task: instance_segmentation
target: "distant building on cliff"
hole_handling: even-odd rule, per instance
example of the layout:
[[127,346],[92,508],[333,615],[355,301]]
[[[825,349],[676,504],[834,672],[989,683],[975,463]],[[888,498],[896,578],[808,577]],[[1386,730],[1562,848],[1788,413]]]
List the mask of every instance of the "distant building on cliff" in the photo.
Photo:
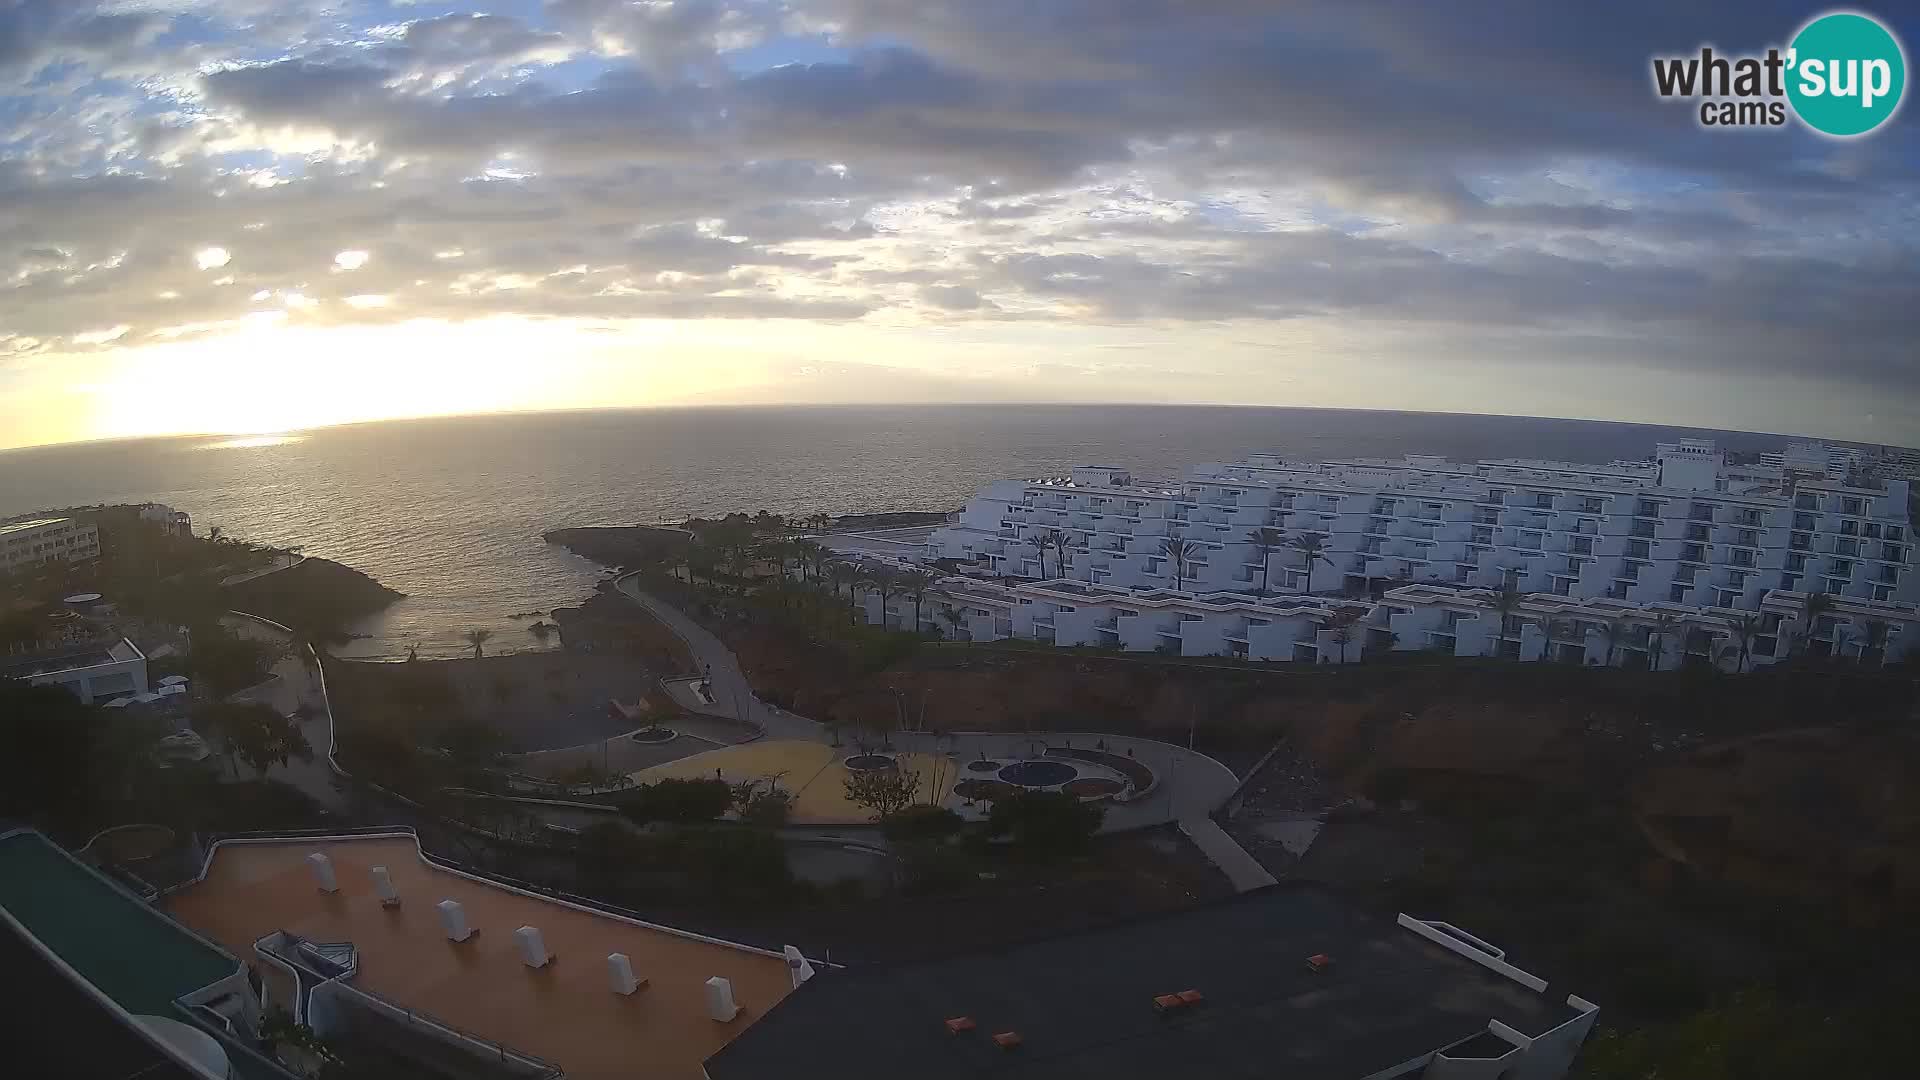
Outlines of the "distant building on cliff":
[[98,530],[94,525],[65,517],[40,517],[0,523],[0,572],[13,573],[35,570],[53,561],[81,561],[96,558],[100,552]]
[[190,515],[166,505],[157,503],[147,503],[140,507],[140,520],[158,524],[167,535],[178,536],[192,536]]

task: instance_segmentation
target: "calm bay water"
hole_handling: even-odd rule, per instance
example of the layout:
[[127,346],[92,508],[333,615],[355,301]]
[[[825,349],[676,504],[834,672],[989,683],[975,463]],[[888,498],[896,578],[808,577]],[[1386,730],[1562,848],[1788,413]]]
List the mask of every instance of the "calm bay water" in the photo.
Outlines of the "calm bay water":
[[348,653],[391,657],[416,643],[424,656],[457,654],[465,629],[491,627],[495,652],[532,648],[525,615],[579,602],[590,593],[600,568],[540,541],[542,532],[556,527],[640,523],[688,515],[763,510],[792,514],[955,509],[987,479],[1060,474],[1079,462],[1124,466],[1143,477],[1175,476],[1190,463],[1268,452],[1302,458],[1436,453],[1454,458],[1535,457],[1596,461],[1648,456],[1655,440],[1710,436],[1733,450],[1774,448],[1780,436],[1548,419],[1275,408],[1036,406],[865,406],[632,410],[429,419],[322,429],[275,441],[196,437],[72,445],[0,453],[0,517],[56,506],[156,501],[190,512],[201,534],[214,525],[236,538],[303,549],[353,566],[410,595],[360,631],[371,635]]

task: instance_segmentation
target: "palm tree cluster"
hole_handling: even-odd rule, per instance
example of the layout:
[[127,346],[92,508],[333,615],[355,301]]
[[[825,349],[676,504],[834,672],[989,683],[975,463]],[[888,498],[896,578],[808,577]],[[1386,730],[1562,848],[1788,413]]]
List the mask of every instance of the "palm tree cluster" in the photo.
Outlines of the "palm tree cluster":
[[1273,555],[1290,550],[1301,557],[1300,571],[1304,573],[1308,584],[1306,591],[1311,591],[1311,579],[1316,563],[1335,566],[1328,547],[1331,537],[1327,533],[1308,531],[1290,534],[1283,529],[1272,527],[1258,527],[1247,533],[1245,539],[1258,559],[1260,574],[1260,585],[1256,595],[1266,595],[1269,590]]
[[[1261,527],[1248,532],[1246,540],[1258,557],[1260,572],[1258,595],[1266,595],[1269,590],[1272,556],[1279,551],[1296,551],[1302,558],[1301,569],[1310,580],[1316,562],[1334,566],[1328,547],[1330,536],[1325,533],[1308,531],[1292,534],[1274,527]],[[1064,578],[1068,575],[1067,554],[1075,549],[1074,537],[1068,530],[1049,528],[1034,532],[1029,538],[1038,550],[1041,578]],[[1171,565],[1174,588],[1183,591],[1199,560],[1204,557],[1209,545],[1199,541],[1173,535],[1158,541],[1157,553]],[[1048,552],[1054,553],[1049,569]]]
[[695,526],[691,539],[678,553],[670,570],[673,577],[789,615],[813,615],[837,609],[844,592],[846,622],[857,626],[865,621],[859,607],[866,596],[878,594],[883,612],[889,613],[894,600],[912,602],[911,623],[902,612],[899,629],[921,632],[938,628],[942,618],[957,636],[966,616],[927,612],[927,600],[937,575],[916,570],[843,558],[814,537],[832,525],[832,518],[824,514],[790,517],[764,512],[751,516],[739,515]]

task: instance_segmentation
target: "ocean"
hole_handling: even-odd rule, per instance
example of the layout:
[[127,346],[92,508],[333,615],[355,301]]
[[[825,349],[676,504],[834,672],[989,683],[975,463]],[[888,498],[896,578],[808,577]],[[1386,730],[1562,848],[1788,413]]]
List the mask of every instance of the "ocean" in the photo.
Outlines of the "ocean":
[[576,604],[590,594],[602,568],[542,542],[542,532],[564,526],[632,524],[735,511],[799,514],[956,509],[988,479],[1060,475],[1075,464],[1121,465],[1144,477],[1176,477],[1191,463],[1269,452],[1305,459],[1431,453],[1456,458],[1531,457],[1593,462],[1649,456],[1656,441],[1705,436],[1738,451],[1776,448],[1781,436],[1556,419],[1311,409],[1178,406],[994,405],[639,409],[424,419],[365,424],[262,437],[203,436],[90,443],[0,452],[0,518],[49,507],[153,501],[191,512],[198,534],[215,525],[234,538],[302,549],[355,567],[409,596],[355,631],[365,636],[341,653],[390,659],[415,644],[423,656],[459,655],[466,629],[492,628],[494,652],[534,649],[525,627],[553,607]]

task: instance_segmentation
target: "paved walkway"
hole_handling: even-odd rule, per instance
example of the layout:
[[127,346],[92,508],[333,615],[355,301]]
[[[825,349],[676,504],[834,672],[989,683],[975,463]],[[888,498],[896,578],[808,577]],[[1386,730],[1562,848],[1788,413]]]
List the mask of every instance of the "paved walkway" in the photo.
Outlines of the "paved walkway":
[[263,576],[298,566],[307,559],[304,555],[291,554],[275,556],[268,566],[254,571],[228,576],[219,583],[223,586],[230,586],[253,580]]
[[[1237,787],[1238,778],[1221,763],[1203,754],[1165,742],[1093,732],[953,733],[936,743],[929,733],[895,732],[890,740],[897,750],[945,753],[962,762],[980,757],[1005,758],[1040,756],[1040,748],[1031,744],[1089,747],[1102,740],[1110,753],[1131,755],[1154,771],[1158,782],[1147,798],[1127,803],[1107,803],[1106,830],[1127,829],[1206,815],[1222,804]],[[824,725],[767,704],[754,697],[733,653],[718,638],[671,605],[638,589],[634,575],[618,580],[618,591],[639,603],[681,637],[698,663],[711,672],[713,705],[704,707],[695,699],[676,695],[683,705],[710,714],[737,716],[742,712],[775,740],[830,741]]]
[[[1105,832],[1160,824],[1190,816],[1204,816],[1228,799],[1239,781],[1225,765],[1201,753],[1161,741],[1100,733],[1047,731],[1030,733],[954,733],[938,740],[938,746],[961,764],[978,758],[1013,759],[1043,756],[1045,747],[1076,747],[1091,749],[1101,742],[1106,752],[1135,759],[1153,771],[1157,782],[1147,797],[1126,803],[1105,802]],[[928,751],[935,746],[935,737],[921,732],[895,732],[890,740],[897,749]]]
[[[247,694],[246,699],[270,705],[283,715],[290,715],[301,705],[308,705],[314,715],[299,726],[314,752],[311,760],[290,759],[286,766],[272,766],[265,775],[302,791],[321,805],[336,812],[347,813],[347,798],[325,759],[333,738],[332,718],[319,680],[299,655],[290,653],[271,668],[276,678],[258,692]],[[222,623],[244,636],[285,646],[291,645],[288,636],[252,619],[236,616],[225,616]],[[251,773],[245,765],[239,765],[242,774]]]
[[1223,872],[1238,891],[1245,892],[1276,884],[1276,879],[1208,816],[1195,815],[1178,818],[1178,826],[1211,861]]
[[717,637],[669,604],[640,590],[634,576],[620,578],[616,586],[621,593],[638,603],[673,631],[688,647],[696,662],[711,679],[714,704],[710,706],[688,703],[699,712],[736,718],[758,726],[771,738],[825,741],[826,735],[821,724],[763,702],[755,697],[733,654]]

